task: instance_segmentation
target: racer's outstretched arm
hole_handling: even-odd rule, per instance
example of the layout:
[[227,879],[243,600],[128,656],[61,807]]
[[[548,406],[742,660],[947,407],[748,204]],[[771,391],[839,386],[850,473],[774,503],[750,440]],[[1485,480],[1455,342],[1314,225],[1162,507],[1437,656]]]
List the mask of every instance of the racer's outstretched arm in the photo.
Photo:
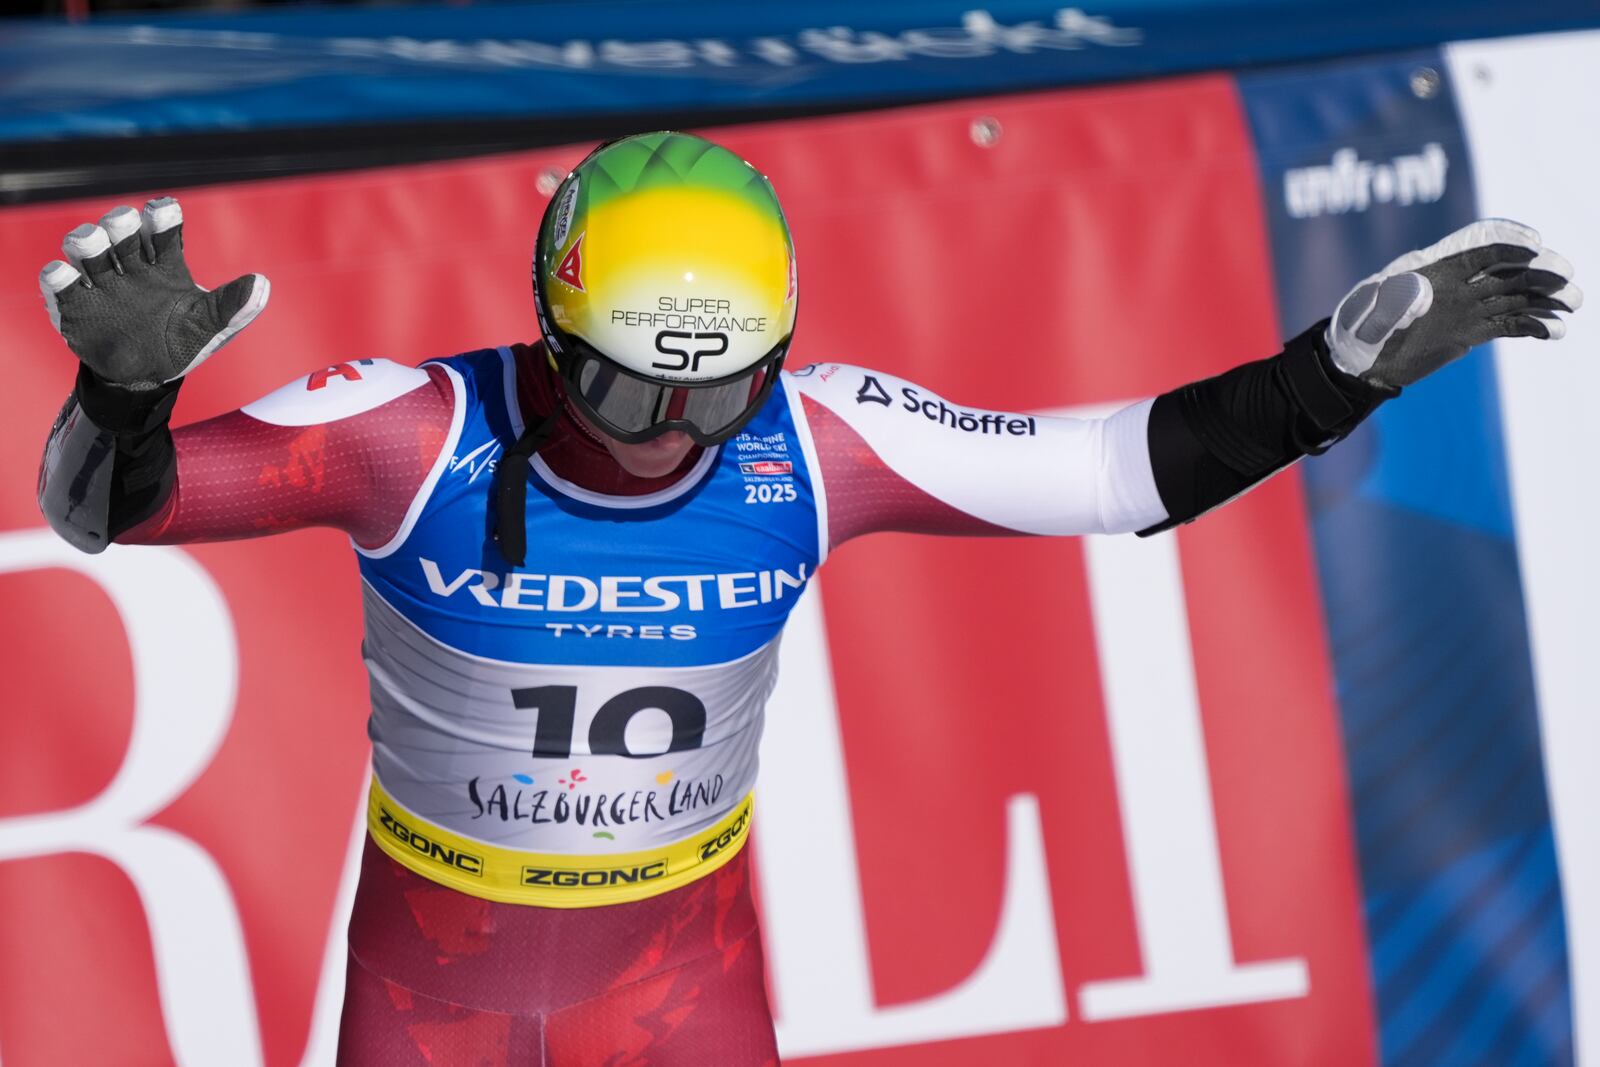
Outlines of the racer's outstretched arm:
[[830,550],[859,535],[886,530],[953,535],[1060,535],[1138,530],[1155,525],[1169,516],[1155,481],[1146,440],[1153,401],[1144,400],[1101,418],[1075,418],[988,411],[954,404],[920,386],[883,373],[843,364],[820,364],[788,379],[815,454],[814,475],[826,520]]
[[237,411],[173,431],[174,487],[160,509],[115,537],[121,543],[181,543],[254,537],[312,526],[335,527],[369,550],[385,544],[401,529],[411,505],[436,465],[444,461],[455,409],[455,389],[441,367],[414,368],[384,360],[363,360],[318,370]]
[[1322,452],[1347,435],[1380,403],[1477,345],[1500,336],[1559,338],[1565,330],[1557,315],[1582,304],[1569,263],[1543,248],[1535,231],[1504,219],[1476,223],[1360,282],[1328,319],[1288,343],[1280,354],[1133,404],[1103,418],[1061,418],[983,411],[953,405],[917,385],[858,368],[829,363],[799,373],[792,382],[814,445],[832,546],[873,529],[958,534],[1157,532],[1192,519],[1240,494],[1305,455]]
[[246,538],[320,525],[341,529],[366,549],[383,545],[400,529],[410,506],[438,461],[449,437],[455,406],[454,388],[441,367],[411,368],[385,360],[363,360],[318,370],[237,411],[169,431],[166,422],[177,387],[132,394],[83,371],[47,443],[40,479],[40,505],[54,527],[78,547],[97,552],[106,543],[182,543]]
[[320,370],[237,412],[173,432],[167,426],[183,378],[237,334],[264,307],[269,289],[265,277],[249,274],[215,290],[201,289],[191,278],[183,256],[182,212],[175,200],[152,200],[141,213],[124,206],[70,232],[62,245],[69,262],[53,261],[39,275],[51,320],[81,363],[77,380],[48,437],[37,487],[41,509],[56,532],[83,551],[100,552],[111,542],[176,542],[246,537],[314,525],[337,526],[367,548],[382,544],[399,528],[416,493],[442,456],[455,412],[454,389],[444,372],[369,360]]

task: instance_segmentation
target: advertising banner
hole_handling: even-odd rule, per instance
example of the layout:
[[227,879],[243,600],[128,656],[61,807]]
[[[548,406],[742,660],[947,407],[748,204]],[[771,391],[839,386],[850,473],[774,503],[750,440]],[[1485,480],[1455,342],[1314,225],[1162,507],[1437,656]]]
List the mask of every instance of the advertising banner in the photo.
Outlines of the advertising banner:
[[657,0],[407,5],[374,12],[338,7],[101,17],[80,25],[51,20],[9,20],[0,37],[0,142],[423,120],[554,119],[642,113],[681,116],[852,107],[1279,63],[1501,35],[1594,27],[1600,17],[1589,0],[1527,0],[1512,7],[1489,0],[1254,0],[1224,4],[1209,0],[1106,0],[1083,6],[1012,0],[978,4],[948,0],[753,5],[732,0],[706,0],[691,6]]
[[[1580,311],[1562,343],[1482,349],[1385,407],[1352,438],[1187,527],[1151,538],[937,538],[880,533],[830,556],[789,624],[767,723],[754,843],[772,1000],[785,1063],[872,1067],[1032,1064],[1497,1065],[1585,1063],[1600,1027],[1600,841],[1595,833],[1593,609],[1600,572],[1582,538],[1595,513],[1580,467],[1600,334]],[[1274,353],[1368,272],[1488,212],[1532,223],[1584,273],[1600,256],[1592,142],[1566,134],[1600,127],[1600,34],[1460,46],[1237,77],[1209,75],[705,131],[772,177],[795,235],[803,309],[790,366],[844,362],[903,377],[964,406],[1055,413],[1105,410]],[[14,464],[0,487],[0,1064],[17,1067],[78,1063],[331,1065],[368,753],[358,574],[347,538],[326,529],[218,544],[76,552],[47,529],[34,502],[37,455],[75,372],[33,281],[65,232],[115,206],[97,201],[15,207],[0,213],[0,332],[11,370],[0,433]],[[588,144],[483,159],[139,195],[179,195],[193,273],[210,286],[252,270],[272,278],[273,300],[258,322],[184,385],[176,424],[228,412],[320,367],[375,356],[407,363],[536,337],[527,262],[546,197]],[[255,476],[318,483],[325,460],[308,436]]]

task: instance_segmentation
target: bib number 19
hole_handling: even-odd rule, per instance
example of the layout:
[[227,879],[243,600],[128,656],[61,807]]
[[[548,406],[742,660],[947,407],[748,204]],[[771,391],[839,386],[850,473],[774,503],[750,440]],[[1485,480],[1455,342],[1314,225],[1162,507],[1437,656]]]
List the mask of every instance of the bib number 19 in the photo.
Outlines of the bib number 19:
[[[626,738],[627,728],[638,713],[654,709],[667,714],[673,732],[666,753],[697,749],[702,746],[707,717],[705,706],[697,696],[683,690],[662,686],[644,686],[621,692],[601,705],[588,726],[588,747],[590,754],[648,758],[665,753],[631,751]],[[571,756],[576,726],[577,686],[551,685],[511,690],[513,705],[519,709],[536,711],[537,720],[532,756],[564,759]]]

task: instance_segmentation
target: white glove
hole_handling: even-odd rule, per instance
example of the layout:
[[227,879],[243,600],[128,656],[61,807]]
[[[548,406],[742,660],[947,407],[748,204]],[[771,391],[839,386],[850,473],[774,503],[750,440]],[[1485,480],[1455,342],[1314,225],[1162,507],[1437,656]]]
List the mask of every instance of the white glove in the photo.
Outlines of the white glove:
[[1574,269],[1564,258],[1542,247],[1539,232],[1511,220],[1491,219],[1470,224],[1426,249],[1406,254],[1357,285],[1340,303],[1327,327],[1326,340],[1333,362],[1347,373],[1387,389],[1410,385],[1464,354],[1470,348],[1500,337],[1562,338],[1566,326],[1556,313],[1575,311],[1582,304],[1582,292],[1570,282]]
[[183,259],[182,210],[175,198],[150,200],[141,213],[125,206],[113,209],[96,224],[85,223],[70,231],[62,245],[69,262],[52,261],[40,272],[40,285],[51,320],[77,358],[105,381],[145,390],[184,376],[225,344],[262,311],[271,290],[267,279],[258,273],[243,276],[212,292],[195,284]]

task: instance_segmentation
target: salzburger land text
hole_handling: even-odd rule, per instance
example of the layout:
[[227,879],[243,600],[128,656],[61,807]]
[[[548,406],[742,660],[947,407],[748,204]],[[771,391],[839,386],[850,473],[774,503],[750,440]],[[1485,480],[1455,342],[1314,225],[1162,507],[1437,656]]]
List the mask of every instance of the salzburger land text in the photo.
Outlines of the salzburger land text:
[[505,822],[525,821],[534,824],[564,824],[570,822],[580,826],[604,827],[661,821],[716,804],[724,789],[724,778],[719,774],[703,781],[683,780],[674,782],[670,790],[625,790],[617,793],[571,794],[562,790],[529,790],[497,783],[485,796],[477,776],[466,783],[467,798],[475,809],[474,820],[487,816]]

